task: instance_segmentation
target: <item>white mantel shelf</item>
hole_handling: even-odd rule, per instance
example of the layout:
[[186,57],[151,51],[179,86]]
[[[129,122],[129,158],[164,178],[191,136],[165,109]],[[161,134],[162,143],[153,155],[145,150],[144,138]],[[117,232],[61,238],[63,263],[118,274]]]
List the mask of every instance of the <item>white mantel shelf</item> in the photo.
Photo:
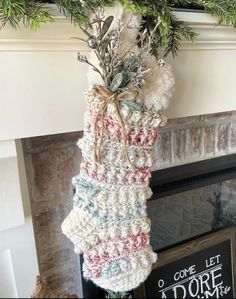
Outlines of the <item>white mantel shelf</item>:
[[[86,65],[79,64],[76,59],[78,51],[88,52],[86,45],[70,37],[82,36],[82,32],[62,16],[56,16],[53,23],[44,24],[38,32],[32,32],[24,28],[16,31],[7,27],[0,31],[0,106],[0,140],[12,139],[81,130],[83,129],[83,113],[85,106],[83,91],[87,88],[86,74]],[[167,112],[169,118],[181,117],[226,111],[236,110],[236,30],[231,27],[216,25],[215,19],[206,13],[176,12],[179,18],[189,23],[199,35],[195,43],[183,41],[179,55],[175,60],[171,58],[167,59],[173,64],[176,76],[176,92],[171,105]]]
[[[42,25],[40,30],[36,32],[31,31],[23,27],[19,30],[14,30],[8,27],[0,31],[0,51],[3,52],[19,51],[28,52],[26,51],[47,52],[51,51],[54,52],[74,52],[79,50],[86,53],[88,49],[84,43],[72,38],[78,36],[82,37],[83,33],[79,28],[72,25],[63,16],[56,16],[53,23],[50,23]],[[191,49],[198,50],[213,49],[217,50],[226,49],[236,49],[236,36],[235,29],[229,26],[221,26],[216,24],[215,18],[208,14],[196,12],[176,12],[175,14],[182,20],[188,22],[195,31],[199,33],[197,40],[193,43],[183,40],[181,49],[182,51]]]

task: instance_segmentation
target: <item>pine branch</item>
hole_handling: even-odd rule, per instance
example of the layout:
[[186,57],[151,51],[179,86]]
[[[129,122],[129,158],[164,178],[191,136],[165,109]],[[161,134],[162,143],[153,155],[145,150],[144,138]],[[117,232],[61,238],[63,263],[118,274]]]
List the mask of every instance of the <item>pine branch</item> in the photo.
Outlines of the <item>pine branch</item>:
[[125,8],[142,15],[144,20],[143,28],[147,28],[151,31],[159,21],[160,25],[157,29],[155,34],[155,38],[153,42],[152,53],[158,57],[160,48],[164,49],[165,57],[170,53],[174,56],[176,56],[180,46],[180,42],[183,38],[189,41],[194,41],[197,35],[187,24],[179,20],[173,13],[174,5],[179,4],[186,4],[193,1],[183,0],[179,0],[167,1],[163,0],[159,1],[135,1],[131,2],[127,0],[123,0],[122,3],[125,7]]
[[217,17],[219,24],[223,24],[236,26],[236,0],[195,0],[196,3],[203,6],[205,9],[207,11],[213,15]]
[[173,14],[171,17],[171,24],[168,36],[168,44],[166,48],[165,47],[164,55],[165,57],[169,55],[169,53],[172,53],[173,57],[177,56],[179,48],[180,48],[180,42],[184,39],[191,42],[194,42],[198,34],[193,31],[191,27],[190,27],[184,22],[177,19]]
[[55,3],[59,9],[70,21],[76,25],[83,25],[88,23],[89,21],[89,15],[98,7],[110,6],[114,4],[114,1],[110,0],[83,1],[63,0],[55,0]]
[[35,1],[19,0],[16,1],[12,0],[0,0],[0,20],[1,24],[0,29],[3,28],[6,24],[10,24],[14,29],[18,28],[20,23],[23,22],[23,24],[33,30],[37,30],[42,23],[51,22],[52,18],[46,6],[41,3]]
[[25,5],[25,9],[26,13],[24,19],[23,17],[23,22],[25,26],[30,28],[30,29],[35,31],[38,30],[43,23],[52,22],[53,20],[52,15],[51,17],[50,12],[46,6],[38,2],[34,1],[26,1],[28,0],[24,1],[27,2],[27,5]]

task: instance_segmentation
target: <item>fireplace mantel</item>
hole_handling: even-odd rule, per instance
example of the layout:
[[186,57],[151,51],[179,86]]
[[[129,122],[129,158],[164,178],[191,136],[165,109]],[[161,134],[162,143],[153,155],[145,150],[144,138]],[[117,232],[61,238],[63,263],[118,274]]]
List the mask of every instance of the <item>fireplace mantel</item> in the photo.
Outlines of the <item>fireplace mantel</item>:
[[[81,41],[71,38],[74,37],[84,37],[83,33],[79,28],[72,25],[62,16],[54,16],[54,22],[42,25],[40,30],[36,32],[31,31],[23,27],[18,30],[13,30],[8,27],[0,31],[0,52],[77,52],[78,50],[82,52],[88,52],[87,46]],[[214,17],[206,13],[179,11],[175,13],[180,19],[189,23],[193,29],[199,33],[197,40],[193,43],[186,41],[182,41],[181,51],[192,50],[236,50],[236,32],[233,27],[216,25],[216,21]]]
[[[43,25],[39,32],[31,32],[24,28],[15,31],[7,27],[0,31],[0,63],[1,67],[0,78],[1,101],[0,118],[0,140],[12,139],[82,130],[83,126],[83,113],[85,105],[83,93],[87,86],[86,75],[86,66],[77,62],[77,51],[86,52],[88,51],[84,44],[70,37],[82,36],[82,32],[69,23],[63,16],[55,16],[55,22]],[[193,44],[186,41],[182,42],[181,50],[178,57],[174,61],[171,57],[169,61],[173,64],[176,76],[176,90],[174,98],[167,112],[168,118],[175,118],[226,111],[236,110],[235,96],[236,92],[236,30],[230,27],[215,25],[215,19],[206,13],[182,12],[175,12],[180,18],[188,22],[199,34],[197,41]]]

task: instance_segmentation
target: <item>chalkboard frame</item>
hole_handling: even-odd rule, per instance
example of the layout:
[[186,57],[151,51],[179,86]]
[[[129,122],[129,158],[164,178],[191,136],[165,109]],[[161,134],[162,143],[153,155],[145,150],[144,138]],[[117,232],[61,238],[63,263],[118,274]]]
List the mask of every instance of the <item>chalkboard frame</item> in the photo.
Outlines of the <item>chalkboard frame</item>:
[[[236,295],[236,227],[230,227],[232,228],[222,229],[216,232],[208,234],[205,236],[186,243],[182,245],[174,247],[168,250],[158,253],[158,260],[153,266],[153,270],[157,269],[170,263],[188,256],[221,243],[230,239],[231,249],[232,272],[233,286],[234,299]],[[147,298],[145,288],[145,281],[141,286],[134,291],[134,298]]]

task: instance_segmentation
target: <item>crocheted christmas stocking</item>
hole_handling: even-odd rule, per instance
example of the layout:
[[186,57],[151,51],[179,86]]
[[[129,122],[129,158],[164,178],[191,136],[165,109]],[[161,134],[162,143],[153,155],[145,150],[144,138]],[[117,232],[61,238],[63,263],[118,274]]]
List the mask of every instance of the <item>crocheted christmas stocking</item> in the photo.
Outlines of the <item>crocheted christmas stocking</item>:
[[[73,183],[76,188],[76,193],[74,197],[74,207],[62,225],[63,232],[74,244],[76,253],[84,252],[84,263],[83,267],[84,275],[100,287],[114,291],[127,291],[135,288],[146,279],[151,271],[152,265],[157,260],[157,256],[151,248],[149,240],[150,222],[146,214],[146,201],[152,194],[149,184],[149,179],[151,175],[151,167],[155,158],[153,146],[156,139],[158,126],[164,123],[162,116],[156,112],[145,109],[143,105],[134,101],[127,101],[124,97],[119,103],[120,114],[125,124],[125,129],[127,140],[127,153],[132,164],[132,168],[124,153],[124,138],[121,125],[116,115],[116,108],[114,103],[108,104],[104,117],[98,114],[105,101],[104,97],[93,90],[88,93],[88,103],[85,118],[84,137],[78,142],[83,156],[79,175],[73,178]],[[97,163],[94,158],[95,148],[95,133],[97,133],[100,140],[100,147],[101,163]]]

